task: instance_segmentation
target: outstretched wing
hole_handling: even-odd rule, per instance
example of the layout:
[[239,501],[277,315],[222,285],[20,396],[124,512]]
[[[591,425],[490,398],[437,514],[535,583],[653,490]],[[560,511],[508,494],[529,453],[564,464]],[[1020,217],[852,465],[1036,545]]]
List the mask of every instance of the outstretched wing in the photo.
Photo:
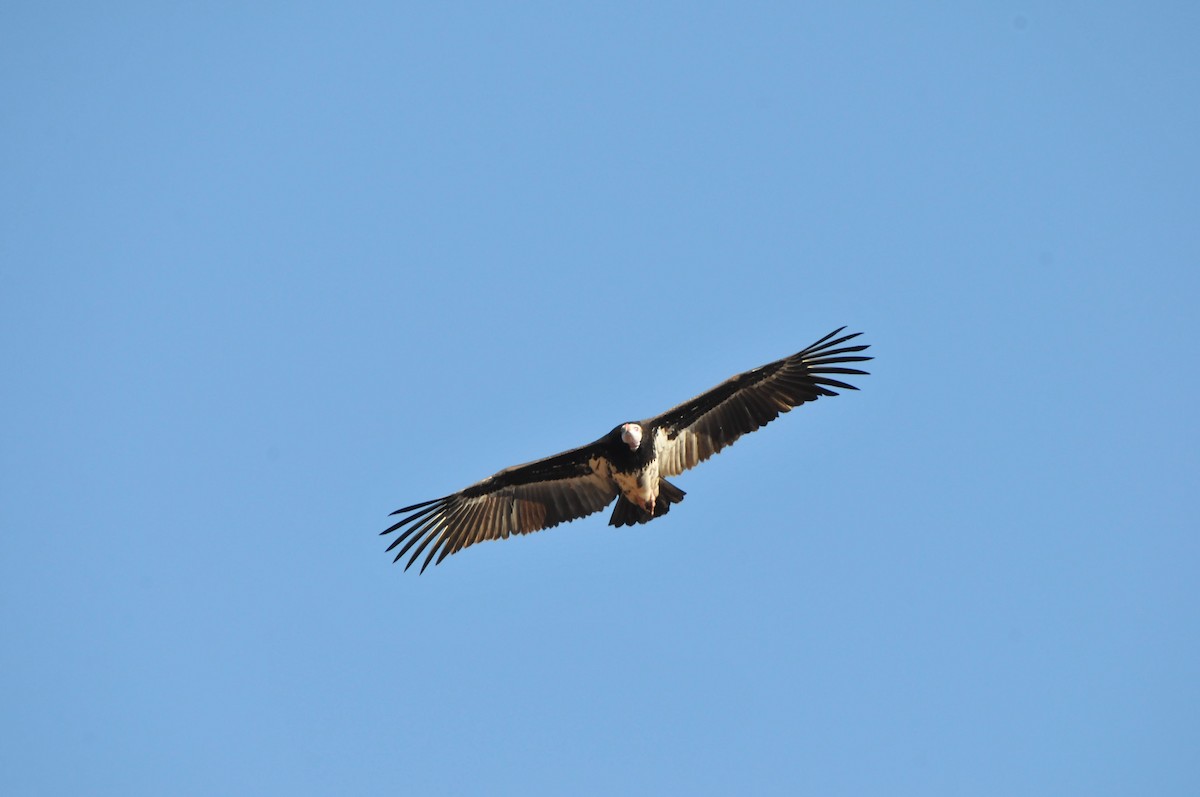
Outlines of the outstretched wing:
[[873,359],[856,353],[866,350],[868,345],[841,346],[862,333],[835,337],[843,331],[843,326],[798,353],[733,377],[707,392],[677,406],[648,422],[666,436],[658,455],[660,475],[674,476],[701,463],[745,434],[756,430],[793,408],[823,396],[838,395],[833,388],[852,390],[858,389],[829,375],[867,375],[865,371],[842,365]]
[[537,461],[508,468],[455,494],[396,510],[392,515],[408,514],[380,534],[384,535],[404,529],[386,550],[401,546],[394,561],[398,561],[414,548],[405,567],[406,571],[428,547],[428,553],[421,567],[421,573],[435,558],[438,564],[447,556],[477,542],[537,531],[598,512],[615,498],[618,490],[610,475],[610,467],[598,442]]

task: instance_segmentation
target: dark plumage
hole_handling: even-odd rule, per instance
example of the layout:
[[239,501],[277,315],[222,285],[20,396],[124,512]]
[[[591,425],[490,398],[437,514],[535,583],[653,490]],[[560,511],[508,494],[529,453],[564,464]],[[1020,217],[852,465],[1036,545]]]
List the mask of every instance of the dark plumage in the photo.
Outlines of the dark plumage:
[[796,406],[836,393],[834,389],[858,389],[830,375],[867,375],[864,371],[844,365],[873,359],[860,354],[868,345],[843,345],[862,333],[839,336],[843,326],[798,353],[732,377],[716,387],[653,418],[621,424],[595,442],[547,458],[507,468],[454,494],[395,510],[404,517],[381,533],[401,532],[386,550],[400,547],[394,561],[409,555],[405,570],[426,554],[420,570],[477,542],[537,531],[598,512],[617,498],[609,523],[614,526],[641,524],[668,513],[672,504],[682,501],[685,493],[665,479],[696,466],[749,432],[758,429]]

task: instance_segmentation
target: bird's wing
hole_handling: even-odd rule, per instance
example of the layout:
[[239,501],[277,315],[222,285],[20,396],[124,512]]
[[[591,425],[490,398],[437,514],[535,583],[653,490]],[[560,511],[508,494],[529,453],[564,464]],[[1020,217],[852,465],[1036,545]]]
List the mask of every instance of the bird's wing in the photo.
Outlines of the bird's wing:
[[538,531],[600,511],[616,497],[618,489],[610,476],[610,467],[598,442],[543,459],[505,469],[452,495],[402,508],[391,514],[407,515],[380,534],[384,535],[404,529],[386,550],[400,546],[395,562],[414,549],[405,567],[406,571],[428,547],[428,553],[421,567],[422,572],[436,558],[438,564],[447,556],[477,542]]
[[837,337],[844,327],[835,331],[798,353],[732,377],[714,388],[669,410],[648,422],[666,435],[665,443],[659,453],[659,473],[664,476],[676,475],[701,463],[745,434],[756,430],[793,408],[823,396],[838,395],[833,388],[853,390],[858,389],[829,375],[864,375],[868,372],[841,365],[873,359],[856,353],[866,350],[868,345],[841,346],[862,333]]

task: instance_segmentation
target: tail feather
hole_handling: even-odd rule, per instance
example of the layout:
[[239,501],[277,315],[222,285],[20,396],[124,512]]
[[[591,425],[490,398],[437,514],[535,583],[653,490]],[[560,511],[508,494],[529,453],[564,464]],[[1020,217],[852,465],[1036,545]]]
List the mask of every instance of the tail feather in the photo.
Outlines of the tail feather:
[[686,493],[663,478],[659,484],[659,492],[653,515],[626,499],[623,495],[619,496],[610,518],[609,524],[616,527],[630,525],[643,524],[668,513],[671,505],[682,501]]

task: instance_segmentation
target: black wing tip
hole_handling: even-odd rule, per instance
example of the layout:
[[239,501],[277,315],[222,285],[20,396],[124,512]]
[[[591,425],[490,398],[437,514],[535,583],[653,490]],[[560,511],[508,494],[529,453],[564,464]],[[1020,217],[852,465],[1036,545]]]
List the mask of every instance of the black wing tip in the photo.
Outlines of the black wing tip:
[[874,359],[872,355],[860,354],[871,346],[863,342],[848,346],[842,345],[861,336],[863,332],[856,332],[845,335],[840,335],[847,327],[842,325],[790,359],[794,362],[798,362],[810,381],[822,389],[822,395],[838,395],[834,390],[849,390],[858,391],[859,387],[829,376],[831,374],[850,376],[866,376],[871,374],[859,368],[847,367],[847,364],[867,362]]
[[[411,568],[414,562],[414,559],[410,559],[403,567],[403,571],[406,572]],[[395,557],[392,564],[397,564],[407,551],[403,551]],[[424,566],[418,570],[418,575],[424,572]]]
[[[402,558],[409,556],[408,560],[404,565],[403,571],[407,572],[411,568],[424,549],[434,537],[431,536],[426,538],[424,542],[420,544],[414,552],[410,555],[410,550],[415,544],[421,540],[421,534],[410,540],[398,551],[393,559],[393,564],[399,563]],[[393,548],[405,538],[401,537],[396,540],[386,551],[390,553]],[[425,568],[421,567],[419,572],[423,573]]]
[[[853,332],[832,340],[837,336],[841,334],[847,327],[845,325],[834,330],[809,346],[808,350],[820,348],[827,348],[841,344],[859,337],[865,333],[862,332]],[[866,349],[870,344],[856,344]]]
[[870,344],[863,343],[847,346],[841,345],[862,335],[862,331],[836,337],[847,327],[843,326],[826,335],[789,359],[805,361],[810,367],[845,362],[865,362],[875,358],[860,353],[870,348]]
[[810,346],[810,348],[822,345],[833,345],[856,338],[864,333],[858,332],[850,333],[842,337],[837,342],[829,343],[830,339],[842,333],[849,325],[844,325],[827,334]]
[[407,513],[405,517],[380,532],[380,536],[387,535],[409,526],[388,545],[385,552],[389,553],[398,546],[402,546],[393,559],[393,564],[399,563],[402,558],[409,555],[410,550],[416,546],[404,567],[405,571],[409,570],[416,560],[435,539],[439,540],[433,547],[420,572],[424,571],[439,548],[443,548],[446,538],[438,527],[440,519],[444,518],[445,507],[453,496],[447,496],[403,507],[389,514],[391,516]]
[[[404,564],[403,571],[406,572],[411,568],[415,561],[415,557],[411,557],[408,562]],[[402,551],[393,559],[393,564],[397,564],[400,560],[408,551]],[[424,572],[424,567],[418,570],[418,575]]]
[[444,496],[444,497],[433,499],[397,509],[388,515],[391,516],[408,512],[434,504],[440,501],[444,501],[449,496]]

